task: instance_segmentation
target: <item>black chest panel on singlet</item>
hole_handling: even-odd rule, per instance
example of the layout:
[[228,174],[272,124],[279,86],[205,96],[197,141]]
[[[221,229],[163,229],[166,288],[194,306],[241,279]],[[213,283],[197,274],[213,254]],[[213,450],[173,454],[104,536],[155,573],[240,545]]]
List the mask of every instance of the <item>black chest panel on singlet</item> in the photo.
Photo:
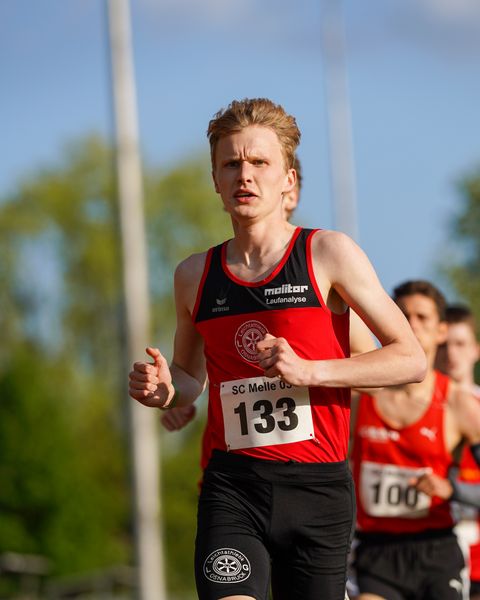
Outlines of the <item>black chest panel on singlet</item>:
[[306,251],[307,239],[313,229],[301,229],[283,266],[275,276],[264,284],[255,283],[243,285],[234,281],[226,274],[222,265],[222,244],[213,248],[209,269],[201,293],[201,298],[194,322],[199,322],[215,318],[232,316],[270,310],[320,307],[321,305],[309,275]]

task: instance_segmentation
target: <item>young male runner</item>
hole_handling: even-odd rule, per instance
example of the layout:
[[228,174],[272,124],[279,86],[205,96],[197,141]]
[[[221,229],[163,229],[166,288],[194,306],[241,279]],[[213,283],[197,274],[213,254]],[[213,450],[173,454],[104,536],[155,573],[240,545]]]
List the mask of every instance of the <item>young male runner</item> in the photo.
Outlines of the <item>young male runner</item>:
[[[480,467],[474,453],[480,454],[480,446],[472,448],[467,445],[462,452],[459,468],[455,470],[455,477],[450,477],[453,488],[453,498],[464,504],[455,505],[457,515],[461,520],[454,529],[460,544],[466,555],[469,568],[470,584],[470,600],[480,600],[480,517],[478,508],[480,504]],[[470,391],[478,403],[478,409],[480,412],[480,386],[475,384],[474,375],[474,367],[480,357],[480,346],[476,336],[475,318],[468,307],[460,305],[452,305],[447,307],[446,318],[448,329],[446,341],[439,350],[438,357],[443,363],[444,369],[457,384]]]
[[[160,420],[163,427],[168,431],[177,431],[181,429],[194,419],[196,412],[195,404],[184,406],[176,406],[167,411],[163,411]],[[296,180],[294,188],[290,191],[284,194],[282,200],[282,205],[284,217],[287,221],[290,221],[299,203],[302,185],[302,170],[299,158],[295,155],[293,167],[296,174]],[[200,464],[203,471],[207,465],[210,458],[210,443],[206,437],[208,432],[204,431],[202,441],[202,448]]]
[[427,375],[422,382],[382,389],[372,395],[362,394],[357,409],[352,460],[357,496],[357,537],[360,541],[356,551],[355,569],[361,600],[445,600],[462,598],[463,585],[461,575],[464,564],[463,557],[452,529],[454,524],[449,501],[453,490],[446,476],[454,462],[452,453],[465,439],[471,444],[480,443],[480,414],[470,394],[433,368],[438,345],[444,341],[447,333],[445,318],[445,299],[433,285],[424,281],[409,281],[394,289],[394,299],[407,318],[427,357],[428,365]]
[[[155,363],[136,362],[130,376],[130,396],[146,405],[159,408],[193,403],[209,381],[208,425],[214,450],[206,471],[199,502],[195,558],[197,590],[200,600],[246,600],[267,598],[270,564],[286,573],[283,595],[291,600],[321,598],[335,600],[344,599],[346,561],[354,510],[353,488],[346,460],[349,428],[349,387],[382,386],[421,380],[425,373],[425,356],[402,314],[382,288],[365,254],[346,236],[336,232],[300,229],[284,220],[281,198],[295,186],[294,156],[300,137],[294,118],[266,98],[233,102],[210,122],[208,132],[210,143],[214,184],[232,221],[234,238],[208,251],[188,258],[180,264],[175,273],[177,320],[173,360],[169,368],[159,349],[147,349]],[[352,306],[373,332],[383,347],[348,359],[348,306]]]
[[[350,354],[355,355],[370,351],[376,347],[372,337],[369,331],[354,311],[350,316]],[[161,424],[166,430],[171,432],[180,430],[195,418],[196,412],[195,404],[183,406],[174,406],[170,410],[162,412],[160,419]],[[300,200],[303,179],[301,163],[297,155],[295,157],[293,167],[296,174],[296,182],[294,187],[290,192],[283,194],[282,203],[284,217],[287,221],[291,220]],[[210,445],[206,431],[204,431],[202,443],[202,450],[200,463],[202,470],[207,466],[210,456]]]

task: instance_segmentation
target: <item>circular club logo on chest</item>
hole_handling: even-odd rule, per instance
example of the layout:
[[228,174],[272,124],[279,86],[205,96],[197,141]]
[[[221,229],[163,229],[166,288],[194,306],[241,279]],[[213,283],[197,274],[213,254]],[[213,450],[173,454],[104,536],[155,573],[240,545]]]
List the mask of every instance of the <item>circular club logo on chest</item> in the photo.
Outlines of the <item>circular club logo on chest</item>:
[[260,322],[255,320],[251,320],[242,324],[237,330],[235,337],[235,346],[240,355],[248,362],[258,362],[257,343],[262,340],[268,332],[267,328]]

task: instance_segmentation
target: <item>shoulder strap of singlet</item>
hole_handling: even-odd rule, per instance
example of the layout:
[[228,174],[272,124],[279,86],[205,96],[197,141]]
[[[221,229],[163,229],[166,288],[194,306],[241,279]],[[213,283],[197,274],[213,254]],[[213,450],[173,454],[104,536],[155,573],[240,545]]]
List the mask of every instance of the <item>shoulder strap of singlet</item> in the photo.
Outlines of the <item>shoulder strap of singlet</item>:
[[[269,281],[279,274],[286,265],[302,265],[305,269],[305,256],[307,264],[309,275],[316,293],[320,301],[321,296],[315,281],[310,253],[310,249],[311,237],[316,230],[297,227],[293,234],[289,247],[285,253],[282,260],[268,277]],[[192,315],[192,320],[196,322],[201,305],[204,288],[207,278],[220,281],[224,279],[230,279],[235,282],[235,277],[231,275],[228,277],[224,271],[224,267],[223,263],[228,241],[222,243],[209,249],[207,253],[203,273],[197,290],[196,299]],[[251,283],[238,281],[239,284],[246,287],[259,287],[263,282],[255,282]]]
[[194,308],[192,314],[192,321],[195,321],[198,311],[200,304],[202,294],[204,285],[209,271],[212,259],[212,255],[217,248],[221,248],[221,243],[219,246],[213,247],[208,250],[202,275],[198,288]]

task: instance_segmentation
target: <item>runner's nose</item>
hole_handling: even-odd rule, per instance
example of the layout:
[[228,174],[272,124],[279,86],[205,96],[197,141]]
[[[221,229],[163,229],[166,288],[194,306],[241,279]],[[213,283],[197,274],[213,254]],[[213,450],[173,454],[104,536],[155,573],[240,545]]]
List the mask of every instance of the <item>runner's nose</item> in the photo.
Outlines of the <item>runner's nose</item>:
[[247,183],[252,181],[252,165],[247,161],[241,161],[238,174],[238,181],[242,184]]

